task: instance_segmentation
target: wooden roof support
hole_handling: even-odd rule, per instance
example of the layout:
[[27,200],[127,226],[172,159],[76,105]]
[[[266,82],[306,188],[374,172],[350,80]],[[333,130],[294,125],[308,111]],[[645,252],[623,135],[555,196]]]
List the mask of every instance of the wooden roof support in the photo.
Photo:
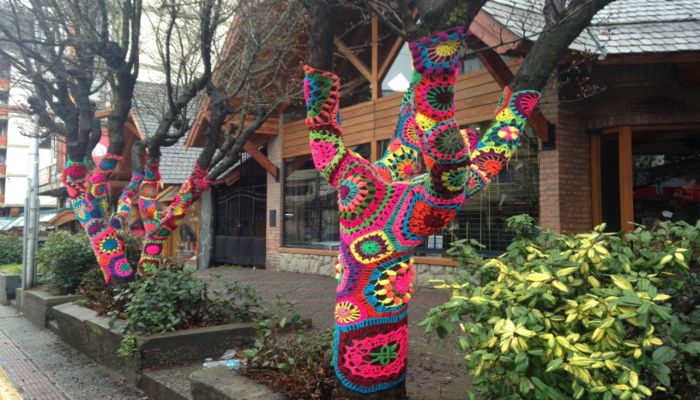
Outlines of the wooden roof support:
[[379,55],[379,23],[376,15],[371,18],[371,77],[370,81],[371,87],[371,98],[374,100],[378,99],[381,95],[381,88],[380,88],[378,59]]
[[243,148],[255,161],[273,177],[274,177],[276,181],[279,180],[279,169],[273,162],[268,159],[266,155],[259,151],[257,147],[248,140],[244,145]]
[[384,79],[395,59],[403,44],[404,44],[404,40],[402,37],[398,37],[394,42],[391,47],[380,67],[378,73],[378,80],[380,81]]
[[[514,75],[510,69],[497,52],[492,48],[490,48],[476,36],[472,35],[469,42],[470,47],[477,50],[477,55],[496,82],[502,87],[507,86],[512,80]],[[537,133],[544,144],[550,142],[549,129],[550,124],[538,109],[535,109],[528,120],[530,124]]]
[[354,53],[342,40],[336,40],[336,46],[340,52],[344,55],[367,80],[371,82],[372,80],[372,75],[369,69]]

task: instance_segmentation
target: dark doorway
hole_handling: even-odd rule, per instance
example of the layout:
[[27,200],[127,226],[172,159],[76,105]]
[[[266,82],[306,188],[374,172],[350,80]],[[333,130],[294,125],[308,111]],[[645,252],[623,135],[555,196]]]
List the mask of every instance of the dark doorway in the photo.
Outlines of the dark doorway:
[[236,182],[229,186],[219,186],[214,191],[215,218],[214,225],[215,238],[214,245],[214,262],[244,266],[265,267],[266,249],[265,241],[266,231],[266,173],[254,160],[249,158],[240,165],[233,173],[241,177]]

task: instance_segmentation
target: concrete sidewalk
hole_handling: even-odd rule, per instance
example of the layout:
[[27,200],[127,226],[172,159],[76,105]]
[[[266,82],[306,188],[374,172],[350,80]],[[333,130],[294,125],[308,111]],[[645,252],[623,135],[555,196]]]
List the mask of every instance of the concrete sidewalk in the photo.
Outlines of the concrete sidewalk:
[[[441,339],[434,333],[426,334],[417,326],[425,317],[429,309],[445,302],[449,297],[450,292],[418,287],[409,307],[409,335],[410,339],[407,389],[412,399],[454,400],[467,398],[466,392],[470,386],[466,370],[459,367],[465,354],[458,350],[455,338]],[[274,307],[277,295],[284,301],[295,303],[295,310],[304,318],[312,318],[314,328],[323,329],[332,327],[334,323],[333,315],[336,283],[334,278],[316,275],[226,266],[206,269],[198,274],[216,288],[214,276],[220,276],[224,281],[245,283],[254,286],[266,305]]]
[[23,400],[96,400],[136,400],[145,398],[141,392],[130,386],[120,383],[110,376],[108,371],[62,342],[56,335],[47,329],[39,329],[16,313],[14,308],[0,305],[0,365],[8,375],[13,385],[20,393]]

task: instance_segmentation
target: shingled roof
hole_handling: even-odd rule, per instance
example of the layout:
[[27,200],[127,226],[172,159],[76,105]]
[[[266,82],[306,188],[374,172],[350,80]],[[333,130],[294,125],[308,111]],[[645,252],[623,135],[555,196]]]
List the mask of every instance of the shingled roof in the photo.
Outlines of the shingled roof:
[[[167,106],[165,85],[156,83],[138,82],[134,90],[134,96],[132,109],[137,127],[142,134],[149,137],[155,134],[159,121]],[[162,153],[160,165],[160,172],[164,184],[181,184],[191,173],[201,149],[184,147],[185,136],[175,144],[161,149]],[[197,98],[188,109],[188,118],[193,120],[198,106],[198,102]]]
[[[607,6],[595,16],[590,27],[584,30],[570,47],[575,50],[584,51],[601,54],[631,54],[700,51],[700,0],[617,0]],[[515,34],[532,41],[537,40],[537,33],[543,29],[545,23],[542,13],[544,0],[490,0],[481,9]]]

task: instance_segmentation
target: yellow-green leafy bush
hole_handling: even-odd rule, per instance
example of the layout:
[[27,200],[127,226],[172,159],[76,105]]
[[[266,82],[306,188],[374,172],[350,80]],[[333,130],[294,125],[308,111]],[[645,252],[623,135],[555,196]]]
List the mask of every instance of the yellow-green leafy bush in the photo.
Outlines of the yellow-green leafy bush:
[[535,226],[531,217],[517,216],[509,219],[509,227],[516,232],[516,238],[503,255],[490,259],[482,258],[467,241],[458,241],[449,252],[462,263],[453,281],[436,283],[438,287],[453,292],[450,301],[432,310],[422,324],[427,331],[436,330],[441,337],[456,332],[460,348],[467,353],[465,357],[477,393],[486,399],[606,399],[682,398],[697,386],[700,375],[700,299],[699,292],[700,222],[695,226],[684,223],[664,223],[654,233],[641,228],[629,233],[603,233],[603,225],[590,233],[574,235],[557,235]]

